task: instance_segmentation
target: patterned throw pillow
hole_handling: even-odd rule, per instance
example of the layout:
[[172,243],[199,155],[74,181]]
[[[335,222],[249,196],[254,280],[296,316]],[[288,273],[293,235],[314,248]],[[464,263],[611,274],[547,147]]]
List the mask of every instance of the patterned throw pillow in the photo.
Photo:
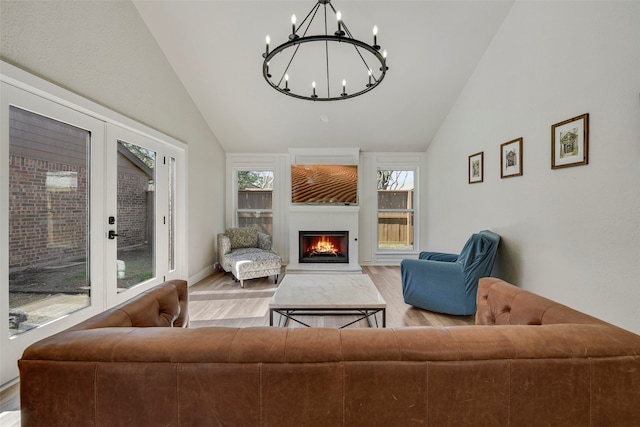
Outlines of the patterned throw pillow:
[[246,227],[248,228],[235,228],[227,229],[225,233],[230,240],[232,249],[257,247],[258,243],[258,233],[256,229]]

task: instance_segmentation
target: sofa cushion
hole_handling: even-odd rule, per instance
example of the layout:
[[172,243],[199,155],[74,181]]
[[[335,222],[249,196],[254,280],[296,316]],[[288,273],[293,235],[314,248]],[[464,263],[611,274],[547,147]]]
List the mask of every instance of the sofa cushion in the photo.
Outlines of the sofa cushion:
[[225,233],[229,238],[231,242],[231,249],[243,248],[258,247],[258,231],[253,228],[245,227],[247,228],[233,228],[227,229]]

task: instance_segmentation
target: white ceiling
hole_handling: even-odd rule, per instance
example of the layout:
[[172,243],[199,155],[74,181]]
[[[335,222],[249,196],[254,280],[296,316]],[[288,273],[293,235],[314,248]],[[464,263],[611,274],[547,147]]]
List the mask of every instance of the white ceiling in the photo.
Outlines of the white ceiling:
[[223,148],[227,153],[286,153],[289,148],[358,147],[363,151],[424,151],[440,126],[511,8],[513,1],[364,1],[332,0],[333,6],[342,12],[344,20],[354,37],[371,43],[373,24],[379,26],[378,43],[388,51],[387,63],[389,70],[380,86],[363,96],[334,102],[311,102],[282,95],[268,85],[262,75],[262,54],[265,48],[265,35],[270,34],[273,47],[283,42],[291,31],[290,16],[295,12],[299,23],[314,5],[316,0],[260,1],[227,0],[223,1],[175,1],[134,1],[135,6]]

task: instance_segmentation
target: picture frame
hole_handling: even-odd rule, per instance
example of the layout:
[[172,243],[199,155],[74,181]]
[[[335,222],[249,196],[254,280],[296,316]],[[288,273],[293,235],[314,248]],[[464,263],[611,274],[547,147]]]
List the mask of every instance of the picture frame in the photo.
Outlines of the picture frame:
[[501,178],[506,178],[518,176],[523,176],[523,138],[522,137],[506,142],[500,145],[500,158]]
[[468,157],[468,183],[470,184],[479,183],[483,182],[484,168],[484,152],[478,152],[480,153],[473,154]]
[[589,114],[587,113],[552,125],[551,130],[551,168],[556,169],[575,166],[588,165],[588,152]]

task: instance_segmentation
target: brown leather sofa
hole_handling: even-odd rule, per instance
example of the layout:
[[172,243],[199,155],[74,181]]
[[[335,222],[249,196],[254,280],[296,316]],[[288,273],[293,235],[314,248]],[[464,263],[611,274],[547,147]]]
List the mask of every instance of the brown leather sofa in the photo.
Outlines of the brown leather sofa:
[[631,426],[640,424],[640,337],[494,278],[480,279],[475,326],[439,328],[427,327],[387,329],[256,328],[188,328],[186,282],[170,281],[120,306],[28,347],[20,361],[22,426],[160,426],[222,425],[227,426],[401,426],[416,425],[445,426]]

